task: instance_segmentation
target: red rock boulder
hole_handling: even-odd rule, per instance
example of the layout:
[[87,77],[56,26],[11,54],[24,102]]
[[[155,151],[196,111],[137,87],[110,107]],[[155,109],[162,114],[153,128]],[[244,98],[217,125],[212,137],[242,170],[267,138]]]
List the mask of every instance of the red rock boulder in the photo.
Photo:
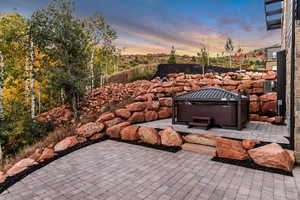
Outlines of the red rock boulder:
[[263,95],[259,97],[260,101],[277,101],[277,93],[275,92],[271,92],[273,93],[268,93]]
[[38,164],[34,159],[28,158],[24,158],[26,159],[23,159],[18,162],[9,169],[6,174],[8,176],[13,176],[27,169],[28,167]]
[[143,122],[145,121],[145,113],[143,112],[134,112],[130,118],[129,117],[128,122],[132,123],[131,124]]
[[161,98],[160,97],[159,102],[161,106],[172,107],[172,98]]
[[0,172],[0,184],[5,182],[5,181],[7,177],[7,175],[5,175],[1,170]]
[[84,125],[83,125],[76,130],[79,136],[84,137],[90,137],[94,134],[102,131],[104,128],[105,127],[103,123],[99,122],[92,122],[88,123]]
[[113,119],[112,119],[108,121],[104,122],[106,128],[108,128],[123,122],[124,121],[120,118],[115,118]]
[[142,102],[137,102],[130,104],[125,107],[130,111],[135,112],[140,111],[144,111],[146,107],[146,103]]
[[262,105],[262,112],[265,113],[270,113],[268,112],[276,113],[277,109],[277,102],[275,101],[269,101],[267,102],[263,102]]
[[256,113],[260,111],[260,104],[258,102],[252,101],[254,102],[250,102],[250,104],[249,109],[250,113]]
[[91,137],[88,139],[93,140],[97,140],[105,136],[105,134],[103,133],[97,133],[95,134]]
[[149,111],[145,112],[145,120],[146,122],[151,121],[157,120],[158,119],[158,115],[157,112],[153,111]]
[[222,158],[226,158],[240,160],[244,160],[248,159],[248,155],[246,151],[243,147],[241,142],[239,141],[221,138],[217,138],[216,141],[216,146],[217,156]]
[[250,114],[250,120],[253,121],[260,121],[260,116],[257,114]]
[[45,148],[42,153],[40,157],[39,157],[37,161],[39,162],[43,162],[45,159],[49,159],[55,156],[56,154],[53,149],[47,148]]
[[139,127],[139,126],[132,125],[127,127],[123,129],[122,129],[120,133],[121,137],[122,140],[135,141],[139,139],[138,131]]
[[161,107],[158,113],[159,119],[163,119],[168,118],[172,116],[172,108],[168,107]]
[[118,117],[120,117],[124,119],[128,119],[131,115],[131,112],[127,109],[117,109],[119,110],[115,110],[115,115]]
[[256,144],[260,144],[261,142],[258,140],[254,139],[250,139],[248,140],[244,140],[242,141],[242,145],[244,149],[249,150],[254,148]]
[[185,136],[183,136],[184,141],[188,143],[200,144],[202,145],[211,146],[215,147],[216,145],[216,138],[218,137],[213,136],[209,136],[201,134],[189,134]]
[[96,122],[103,122],[113,119],[115,116],[115,114],[110,112],[111,113],[105,113],[100,116],[97,120]]
[[150,101],[152,102],[147,102],[147,104],[146,108],[149,110],[158,111],[160,106],[159,101]]
[[257,164],[262,166],[280,169],[291,172],[293,169],[294,163],[295,161],[294,154],[291,153],[284,149],[279,145],[275,143],[270,144],[255,148],[248,151],[250,158]]
[[159,145],[161,144],[161,140],[157,130],[155,128],[142,126],[142,127],[139,128],[138,133],[139,137],[143,142],[155,145]]
[[235,86],[239,85],[240,82],[239,81],[229,80],[225,80],[223,83],[223,85],[228,86]]
[[167,127],[166,129],[159,132],[159,134],[161,138],[161,144],[165,146],[180,146],[184,143],[183,142],[181,135],[176,132],[172,127]]
[[125,122],[118,124],[111,127],[106,130],[106,134],[111,138],[120,138],[120,133],[122,129],[130,125],[130,123],[128,122]]
[[75,136],[71,136],[67,137],[61,141],[57,143],[54,147],[54,151],[56,152],[65,150],[70,147],[74,146],[79,143],[78,142],[78,141]]

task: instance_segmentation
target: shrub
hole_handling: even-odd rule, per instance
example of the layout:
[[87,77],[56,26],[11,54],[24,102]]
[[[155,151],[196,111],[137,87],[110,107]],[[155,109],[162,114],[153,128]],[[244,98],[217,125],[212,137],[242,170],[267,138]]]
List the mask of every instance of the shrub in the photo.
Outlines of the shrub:
[[9,155],[13,155],[17,153],[26,146],[34,144],[36,141],[46,136],[49,131],[53,130],[52,125],[49,123],[44,123],[32,120],[29,115],[23,118],[25,119],[21,119],[14,121],[4,121],[0,124],[1,126],[0,130],[1,134],[0,137],[2,144],[3,155],[5,156]]

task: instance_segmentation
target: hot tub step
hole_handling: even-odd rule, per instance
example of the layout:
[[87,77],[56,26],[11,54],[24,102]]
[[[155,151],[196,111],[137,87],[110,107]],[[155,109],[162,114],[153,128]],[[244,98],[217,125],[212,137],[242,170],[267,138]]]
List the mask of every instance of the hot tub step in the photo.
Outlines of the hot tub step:
[[204,155],[216,156],[216,148],[214,147],[204,145],[196,144],[186,143],[181,146],[183,150],[192,152]]

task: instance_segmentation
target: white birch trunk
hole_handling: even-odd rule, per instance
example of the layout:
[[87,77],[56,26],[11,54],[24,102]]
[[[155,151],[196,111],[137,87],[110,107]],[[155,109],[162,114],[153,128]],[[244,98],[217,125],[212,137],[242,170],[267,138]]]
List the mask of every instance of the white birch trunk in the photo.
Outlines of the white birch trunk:
[[3,99],[3,93],[4,77],[4,63],[2,53],[0,50],[0,121],[4,119],[4,114]]
[[30,57],[30,64],[29,68],[30,82],[30,87],[31,103],[31,114],[32,120],[35,116],[35,93],[34,82],[35,82],[34,78],[33,63],[35,58],[33,57],[35,56],[34,53],[33,43],[31,40],[30,45],[31,52]]
[[90,77],[91,81],[90,79],[91,83],[91,87],[90,85],[92,91],[94,88],[94,61],[95,47],[94,47],[92,51],[92,53],[90,63]]
[[61,96],[61,100],[62,104],[65,104],[64,93],[63,89],[61,89],[60,96]]
[[230,56],[230,69],[232,66],[231,53],[230,54],[229,58]]
[[[2,53],[0,50],[0,120],[1,122],[4,118],[4,114],[3,99],[3,93],[4,77],[4,63]],[[2,156],[3,158],[1,143],[0,145],[0,162],[2,162]]]
[[38,83],[38,111],[39,115],[41,112],[41,92],[40,83]]

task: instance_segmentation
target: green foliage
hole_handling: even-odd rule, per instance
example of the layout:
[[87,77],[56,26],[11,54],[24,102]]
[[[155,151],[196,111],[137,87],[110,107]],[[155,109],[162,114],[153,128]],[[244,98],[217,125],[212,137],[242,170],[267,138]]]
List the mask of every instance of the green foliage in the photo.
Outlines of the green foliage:
[[167,62],[170,64],[176,64],[176,51],[173,45],[171,49],[170,57],[169,57]]
[[231,53],[234,49],[233,43],[231,39],[232,38],[228,38],[225,45],[225,51],[230,52]]
[[0,122],[0,132],[2,133],[0,136],[0,142],[4,145],[2,146],[4,155],[14,155],[24,148],[26,146],[34,144],[37,141],[41,139],[46,136],[48,132],[53,130],[52,124],[48,123],[43,123],[32,120],[29,112],[26,116],[20,117],[20,119],[7,120]]
[[41,9],[33,13],[30,23],[30,32],[32,40],[36,46],[40,49],[45,56],[43,62],[49,66],[50,78],[49,84],[58,91],[62,89],[65,93],[67,102],[71,104],[74,112],[75,119],[78,119],[78,107],[80,99],[82,98],[84,93],[88,75],[87,70],[87,66],[90,50],[89,42],[90,36],[87,30],[87,25],[84,20],[77,17],[74,15],[75,6],[74,2],[72,2],[61,0],[53,0],[47,9]]
[[199,64],[203,66],[207,66],[209,65],[208,61],[209,62],[208,52],[206,48],[201,48],[200,52],[197,53],[197,55],[199,58]]

